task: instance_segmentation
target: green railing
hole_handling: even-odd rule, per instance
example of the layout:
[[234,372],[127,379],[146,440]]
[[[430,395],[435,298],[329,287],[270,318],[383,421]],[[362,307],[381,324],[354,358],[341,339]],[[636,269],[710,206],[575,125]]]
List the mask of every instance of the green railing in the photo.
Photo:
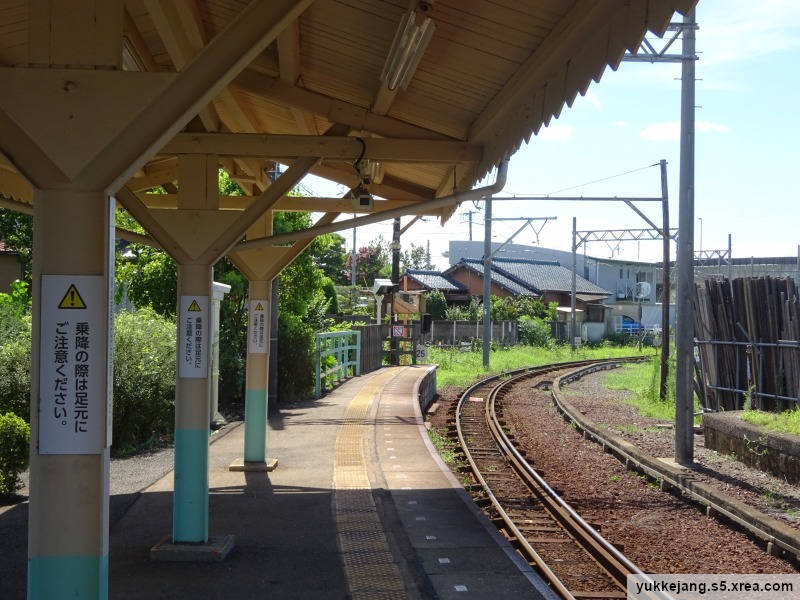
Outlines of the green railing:
[[[361,352],[361,331],[350,331],[322,333],[316,335],[316,368],[315,397],[319,398],[322,392],[323,384],[323,378],[333,375],[338,382],[350,376],[349,369],[353,368],[352,375],[360,376]],[[334,357],[335,362],[334,366],[323,370],[323,359],[329,356]]]

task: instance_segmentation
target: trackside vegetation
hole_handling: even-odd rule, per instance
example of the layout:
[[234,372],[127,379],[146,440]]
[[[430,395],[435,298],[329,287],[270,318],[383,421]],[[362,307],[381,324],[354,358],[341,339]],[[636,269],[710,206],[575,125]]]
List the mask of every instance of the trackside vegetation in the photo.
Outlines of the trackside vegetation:
[[[479,346],[474,350],[464,352],[454,348],[431,348],[428,362],[439,364],[437,375],[437,387],[442,388],[448,386],[465,387],[478,380],[492,374],[524,367],[565,361],[620,357],[637,355],[639,351],[633,346],[610,346],[604,345],[593,347],[584,346],[574,352],[570,350],[569,346],[555,344],[546,347],[532,346],[517,346],[509,348],[496,348],[491,352],[490,363],[490,370],[485,370],[482,361],[482,351]],[[652,354],[654,350],[646,348],[642,352],[646,354]]]

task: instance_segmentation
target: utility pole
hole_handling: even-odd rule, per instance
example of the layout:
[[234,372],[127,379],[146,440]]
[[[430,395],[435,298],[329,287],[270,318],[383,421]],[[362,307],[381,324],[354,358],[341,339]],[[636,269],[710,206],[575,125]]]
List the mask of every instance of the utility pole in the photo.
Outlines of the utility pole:
[[670,283],[670,248],[668,191],[667,178],[667,164],[663,158],[660,162],[662,195],[663,258],[662,265],[662,338],[659,395],[660,400],[664,401],[667,397],[670,337],[669,333]]
[[477,213],[479,211],[475,211],[469,210],[467,212],[469,227],[469,241],[473,241],[472,232],[472,228],[473,220],[472,215]]
[[[393,221],[393,232],[391,248],[392,252],[392,259],[391,280],[394,285],[399,283],[400,240],[401,232],[401,221],[400,217],[396,217]],[[398,343],[393,335],[391,338],[390,346],[391,350],[391,364],[398,364],[399,362],[397,353]],[[390,317],[390,326],[394,321],[394,299],[395,291],[391,291],[391,303],[389,311]]]
[[693,246],[694,204],[695,72],[695,16],[693,12],[683,18],[682,57],[681,113],[679,204],[679,234],[678,255],[676,347],[677,351],[676,378],[675,461],[682,465],[692,465],[694,452],[693,415],[694,308],[692,302],[694,287],[694,251]]
[[576,257],[577,249],[577,240],[576,217],[573,217],[572,222],[572,267],[571,290],[571,312],[570,339],[571,349],[574,353],[576,349],[576,295],[577,261]]
[[491,326],[490,319],[491,315],[490,311],[491,297],[491,249],[492,197],[488,196],[485,201],[484,245],[483,268],[483,338],[482,342],[483,358],[483,365],[486,370],[490,365],[490,348]]
[[[352,237],[352,244],[351,267],[351,284],[356,287],[357,283],[357,278],[356,274],[357,270],[356,258],[357,254],[356,241],[356,229],[354,226]],[[354,217],[355,219],[355,212]]]

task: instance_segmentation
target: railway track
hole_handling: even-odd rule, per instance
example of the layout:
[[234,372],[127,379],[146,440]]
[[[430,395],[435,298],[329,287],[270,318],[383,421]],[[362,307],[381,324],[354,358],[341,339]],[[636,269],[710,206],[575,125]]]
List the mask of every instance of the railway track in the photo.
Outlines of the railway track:
[[548,365],[523,369],[484,380],[468,389],[458,401],[452,425],[475,483],[471,490],[476,500],[504,535],[521,554],[549,583],[563,599],[610,599],[625,598],[626,575],[641,571],[569,506],[535,468],[535,458],[529,459],[514,446],[512,437],[505,432],[502,414],[502,396],[510,387],[522,384],[534,387],[551,385],[554,378],[580,367],[594,365],[608,368],[638,358],[601,361],[581,361]]

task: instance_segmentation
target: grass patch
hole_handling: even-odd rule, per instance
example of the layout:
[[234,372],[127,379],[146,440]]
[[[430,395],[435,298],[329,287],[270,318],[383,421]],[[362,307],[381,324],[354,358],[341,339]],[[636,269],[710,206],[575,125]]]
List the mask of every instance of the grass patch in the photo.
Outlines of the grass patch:
[[[452,386],[465,387],[478,380],[491,374],[531,366],[576,360],[622,357],[636,355],[638,351],[633,347],[582,347],[573,353],[568,346],[558,346],[552,349],[529,346],[515,346],[508,349],[499,349],[491,352],[489,370],[484,369],[482,362],[482,351],[463,352],[449,348],[442,349],[431,346],[429,353],[429,362],[438,364],[437,375],[437,385],[441,388]],[[646,348],[643,354],[652,354],[654,350]]]
[[796,435],[800,435],[800,410],[796,409],[792,409],[778,413],[774,413],[755,410],[746,410],[741,413],[741,417],[744,421],[761,426],[771,431]]
[[448,464],[457,464],[457,459],[455,451],[457,444],[440,433],[440,431],[436,428],[432,427],[427,431],[430,439],[443,461]]
[[[605,379],[605,385],[610,389],[618,389],[627,390],[633,392],[623,401],[635,408],[640,415],[672,422],[675,418],[675,366],[674,361],[670,362],[667,386],[667,398],[662,402],[659,397],[660,369],[660,357],[654,356],[649,363],[640,363],[625,365],[608,373]],[[694,396],[694,409],[697,413],[700,407],[698,398]],[[701,419],[698,415],[694,420],[694,424],[700,424]]]

